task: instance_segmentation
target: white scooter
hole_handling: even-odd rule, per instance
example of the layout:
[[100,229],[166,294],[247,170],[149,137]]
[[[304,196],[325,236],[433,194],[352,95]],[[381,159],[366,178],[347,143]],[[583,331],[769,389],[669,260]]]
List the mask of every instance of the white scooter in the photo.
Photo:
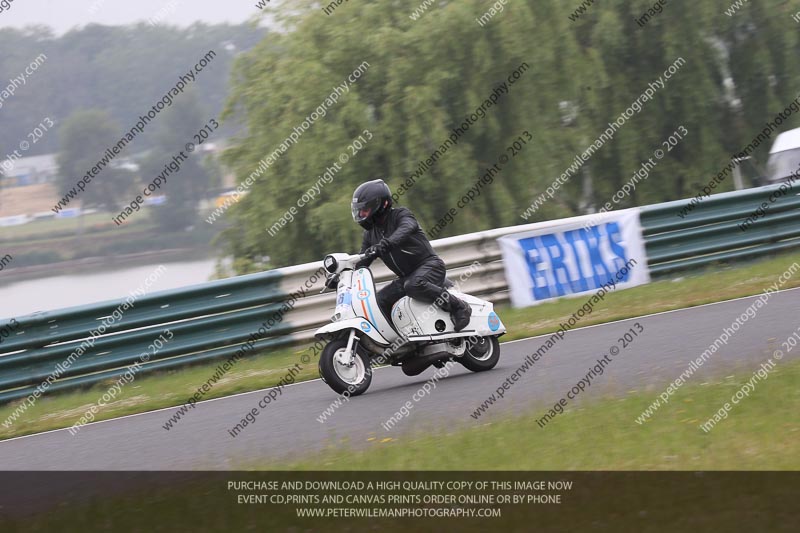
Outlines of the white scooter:
[[457,361],[468,369],[476,372],[490,370],[498,363],[500,352],[499,338],[506,330],[490,302],[456,291],[449,282],[447,290],[472,306],[470,323],[461,332],[456,332],[449,315],[434,304],[428,304],[406,297],[401,298],[392,308],[390,322],[382,313],[377,303],[375,283],[370,268],[356,268],[356,264],[368,255],[336,253],[326,256],[323,263],[328,273],[327,289],[338,281],[336,305],[331,323],[320,328],[315,333],[316,338],[329,341],[320,354],[319,367],[321,378],[337,393],[356,396],[366,392],[372,380],[372,365],[383,364],[399,365],[407,376],[418,375],[430,366],[442,368],[448,360]]

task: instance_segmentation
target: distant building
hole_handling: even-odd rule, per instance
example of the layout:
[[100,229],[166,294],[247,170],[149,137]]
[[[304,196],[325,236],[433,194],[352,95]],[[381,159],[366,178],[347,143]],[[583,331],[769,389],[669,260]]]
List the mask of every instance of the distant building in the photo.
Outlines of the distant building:
[[37,156],[25,157],[11,161],[2,167],[3,174],[1,179],[3,187],[11,187],[53,182],[58,172],[57,155],[56,153]]

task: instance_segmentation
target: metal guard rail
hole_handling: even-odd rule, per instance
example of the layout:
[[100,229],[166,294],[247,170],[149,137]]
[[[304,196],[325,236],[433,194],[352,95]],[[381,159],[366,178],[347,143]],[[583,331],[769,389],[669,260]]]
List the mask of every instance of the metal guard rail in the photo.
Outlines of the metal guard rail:
[[[69,368],[63,370],[47,390],[59,390],[111,380],[125,373],[153,340],[168,328],[175,336],[138,371],[149,372],[228,358],[243,348],[265,320],[281,308],[291,293],[302,287],[321,266],[321,261],[146,295],[136,300]],[[658,204],[639,209],[650,270],[656,276],[718,262],[739,260],[800,246],[800,196],[790,193],[772,204],[766,215],[741,232],[739,225],[780,186],[777,185],[714,195],[702,200],[683,219],[677,215],[689,202],[685,200]],[[117,300],[18,317],[13,333],[0,344],[0,403],[29,396],[91,333],[125,301]],[[508,301],[507,288],[497,237],[505,235],[560,225],[558,220],[485,231],[437,240],[432,243],[449,267],[448,276],[460,281],[462,290],[500,302]],[[320,275],[294,307],[262,337],[252,342],[249,354],[311,340],[314,329],[327,322],[334,305],[333,294],[318,295],[324,279]],[[382,265],[374,270],[379,281],[387,281],[392,274]],[[11,319],[0,319],[0,328],[10,326]],[[477,268],[469,267],[477,260]]]

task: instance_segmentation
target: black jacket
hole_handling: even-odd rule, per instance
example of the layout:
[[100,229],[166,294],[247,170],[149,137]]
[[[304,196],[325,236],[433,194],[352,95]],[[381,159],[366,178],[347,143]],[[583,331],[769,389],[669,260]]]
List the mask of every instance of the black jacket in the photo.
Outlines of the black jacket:
[[403,207],[391,208],[387,214],[383,224],[376,224],[372,229],[364,231],[361,253],[365,252],[368,248],[378,243],[385,237],[390,244],[389,252],[379,256],[389,269],[400,277],[405,277],[417,269],[420,265],[436,255],[430,243],[410,210]]

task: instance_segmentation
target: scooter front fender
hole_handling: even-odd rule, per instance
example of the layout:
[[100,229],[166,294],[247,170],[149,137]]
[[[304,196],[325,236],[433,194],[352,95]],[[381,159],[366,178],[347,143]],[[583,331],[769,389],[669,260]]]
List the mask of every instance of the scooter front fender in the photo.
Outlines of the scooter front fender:
[[390,344],[371,323],[363,318],[356,317],[342,320],[328,324],[316,330],[315,337],[319,338],[326,334],[329,334],[344,330],[355,330],[361,334],[367,335],[371,339],[378,344],[385,346]]

